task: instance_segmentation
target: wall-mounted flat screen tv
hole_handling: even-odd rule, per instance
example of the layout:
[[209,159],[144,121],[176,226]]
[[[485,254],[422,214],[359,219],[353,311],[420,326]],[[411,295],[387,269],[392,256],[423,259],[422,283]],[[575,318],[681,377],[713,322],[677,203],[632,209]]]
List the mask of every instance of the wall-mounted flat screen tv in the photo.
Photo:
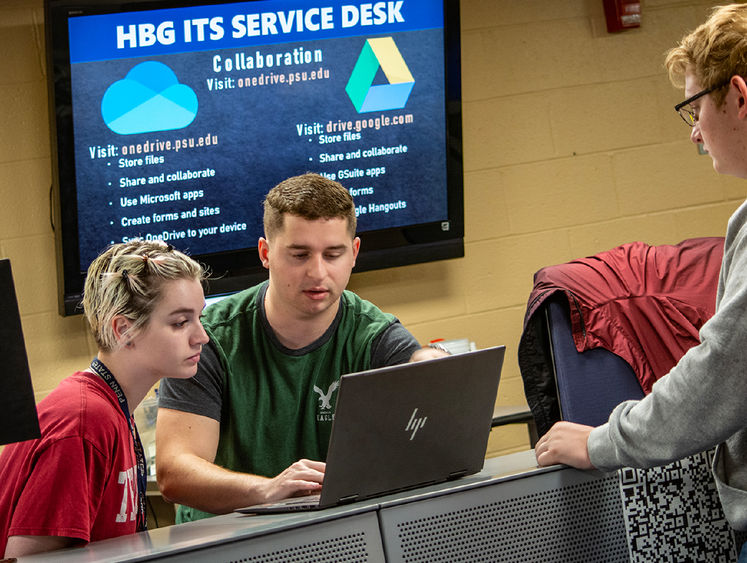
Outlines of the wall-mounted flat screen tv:
[[463,256],[463,195],[459,26],[458,0],[394,0],[367,2],[344,0],[260,0],[237,2],[178,0],[47,0],[45,5],[53,160],[53,205],[57,243],[61,315],[77,313],[88,263],[109,244],[137,238],[162,239],[209,265],[214,275],[207,292],[217,294],[240,290],[265,277],[255,246],[262,233],[262,199],[269,189],[289,176],[312,171],[341,182],[353,194],[362,244],[356,272]]

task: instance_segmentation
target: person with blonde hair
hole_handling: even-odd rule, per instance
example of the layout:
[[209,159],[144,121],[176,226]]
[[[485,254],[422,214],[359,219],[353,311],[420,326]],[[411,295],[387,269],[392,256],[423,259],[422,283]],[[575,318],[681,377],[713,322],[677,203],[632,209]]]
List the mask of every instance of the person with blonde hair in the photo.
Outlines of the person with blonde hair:
[[[608,471],[625,467],[647,468],[668,463],[717,446],[712,468],[725,515],[735,530],[747,531],[747,410],[744,403],[747,392],[747,209],[745,201],[729,219],[716,301],[716,313],[700,330],[700,344],[690,349],[670,372],[655,384],[650,394],[640,401],[627,401],[616,407],[607,423],[597,428],[559,421],[537,443],[535,453],[539,465],[562,463],[581,468],[596,468]],[[747,179],[747,3],[715,7],[707,21],[685,37],[667,56],[666,65],[673,83],[684,87],[686,99],[674,108],[691,129],[690,138],[708,151],[717,172]],[[747,561],[746,545],[741,552],[739,562]]]
[[162,242],[134,241],[110,246],[89,265],[84,288],[83,309],[99,351],[89,367],[66,378],[37,407],[42,437],[6,446],[0,456],[0,554],[11,557],[75,546],[146,529],[145,492],[147,475],[144,454],[132,413],[151,388],[163,377],[188,378],[195,375],[203,344],[209,341],[199,319],[205,302],[201,283],[206,275],[199,263]]

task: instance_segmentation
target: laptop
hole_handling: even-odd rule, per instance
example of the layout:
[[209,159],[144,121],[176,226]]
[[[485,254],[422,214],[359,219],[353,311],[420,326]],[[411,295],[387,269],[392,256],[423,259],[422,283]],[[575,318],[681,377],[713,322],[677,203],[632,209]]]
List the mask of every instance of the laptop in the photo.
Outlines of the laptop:
[[0,379],[0,444],[7,444],[40,437],[40,431],[21,321],[12,273],[10,259],[1,259],[0,264],[0,347],[3,359],[3,370]]
[[500,346],[430,360],[385,367],[341,376],[327,456],[324,483],[320,495],[289,498],[276,502],[239,508],[235,511],[246,514],[279,513],[301,510],[316,510],[455,479],[478,472],[483,466],[505,349]]

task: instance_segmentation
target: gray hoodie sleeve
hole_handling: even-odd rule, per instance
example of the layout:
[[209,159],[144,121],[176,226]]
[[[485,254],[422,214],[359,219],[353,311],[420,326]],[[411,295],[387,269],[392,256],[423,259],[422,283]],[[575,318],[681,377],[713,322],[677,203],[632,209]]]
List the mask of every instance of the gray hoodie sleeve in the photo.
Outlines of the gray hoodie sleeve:
[[747,320],[747,204],[743,204],[729,222],[719,284],[716,314],[702,328],[700,334],[701,344],[690,349],[668,375],[657,381],[650,394],[641,400],[624,402],[613,411],[608,422],[592,431],[587,442],[592,465],[602,470],[613,470],[624,466],[643,468],[665,464],[714,447],[747,426]]

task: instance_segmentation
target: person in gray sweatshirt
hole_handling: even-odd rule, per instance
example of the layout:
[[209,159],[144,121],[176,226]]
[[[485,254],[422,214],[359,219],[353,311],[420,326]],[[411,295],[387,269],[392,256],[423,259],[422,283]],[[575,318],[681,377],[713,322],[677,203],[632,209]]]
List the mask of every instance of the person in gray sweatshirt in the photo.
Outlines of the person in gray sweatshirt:
[[[717,446],[712,468],[726,517],[734,529],[747,531],[747,339],[747,200],[736,211],[729,220],[716,300],[716,313],[700,330],[700,344],[690,349],[670,372],[653,386],[652,392],[640,401],[627,401],[617,406],[606,423],[596,428],[567,422],[557,422],[538,442],[534,451],[540,466],[560,463],[583,469],[595,468],[606,471],[627,467],[646,468],[665,464]],[[690,139],[704,146],[717,172],[747,179],[747,3],[715,8],[706,22],[684,37],[679,45],[669,51],[665,63],[673,84],[684,89],[686,99],[674,108],[690,128]],[[747,562],[746,543],[740,555],[740,562]]]

